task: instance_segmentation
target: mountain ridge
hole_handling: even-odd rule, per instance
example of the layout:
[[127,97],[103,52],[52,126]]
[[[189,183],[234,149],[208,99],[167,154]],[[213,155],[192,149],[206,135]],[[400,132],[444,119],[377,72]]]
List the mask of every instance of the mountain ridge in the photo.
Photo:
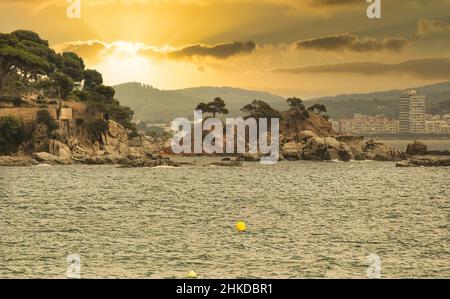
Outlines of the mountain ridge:
[[[240,108],[256,99],[262,100],[268,103],[274,108],[280,110],[286,110],[288,106],[284,97],[265,91],[251,90],[235,87],[222,86],[218,87],[210,86],[202,86],[189,88],[166,90],[161,90],[152,86],[136,82],[129,82],[114,86],[116,92],[116,96],[123,105],[130,106],[135,112],[135,120],[144,120],[154,123],[163,123],[168,122],[178,117],[192,118],[194,109],[198,103],[211,101],[216,97],[220,97],[225,101],[230,112],[229,117],[241,116]],[[370,115],[383,114],[391,118],[398,118],[397,99],[404,90],[413,89],[427,96],[428,111],[435,113],[440,102],[450,101],[450,81],[402,89],[395,89],[365,93],[353,93],[313,98],[304,100],[307,105],[314,103],[324,104],[327,108],[330,116],[335,119],[352,117],[354,113],[361,113]]]

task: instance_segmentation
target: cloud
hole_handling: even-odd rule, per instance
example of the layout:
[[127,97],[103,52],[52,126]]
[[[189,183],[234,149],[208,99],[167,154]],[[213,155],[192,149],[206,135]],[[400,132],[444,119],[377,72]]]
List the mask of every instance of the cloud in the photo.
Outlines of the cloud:
[[335,73],[346,74],[354,74],[370,76],[390,74],[410,75],[422,79],[450,79],[450,58],[437,58],[435,59],[421,59],[411,60],[400,63],[389,64],[374,62],[367,62],[345,63],[326,65],[319,65],[295,68],[288,68],[272,70],[276,73],[299,74],[319,74],[326,73],[331,74]]
[[358,52],[383,51],[381,50],[399,51],[408,45],[408,41],[404,38],[396,37],[389,37],[379,40],[368,37],[360,37],[356,35],[347,33],[332,35],[316,38],[303,40],[296,43],[298,49],[334,51],[343,50]]
[[109,47],[106,43],[96,40],[90,41],[79,41],[69,42],[58,44],[52,47],[58,52],[74,52],[84,59],[83,60],[87,61],[88,63],[95,64],[101,59],[101,53],[105,51]]
[[78,41],[66,42],[52,46],[58,52],[74,52],[81,56],[86,61],[90,64],[95,64],[99,62],[108,55],[141,55],[149,57],[163,59],[161,58],[178,59],[190,59],[194,57],[212,57],[216,59],[225,59],[233,56],[249,54],[256,50],[256,45],[253,41],[245,42],[222,43],[213,45],[203,45],[199,44],[186,46],[178,48],[169,46],[160,48],[142,43],[135,43],[119,41],[111,43],[107,43],[97,40],[90,40],[88,41]]
[[418,21],[417,30],[417,34],[421,36],[428,36],[432,34],[437,33],[450,32],[450,23],[446,21],[440,20],[422,19]]
[[256,44],[251,41],[247,42],[240,42],[224,43],[213,45],[200,45],[200,44],[183,47],[169,52],[167,53],[168,57],[173,58],[200,57],[204,57],[208,56],[220,59],[225,59],[234,56],[244,54],[249,54],[253,52],[256,48]]

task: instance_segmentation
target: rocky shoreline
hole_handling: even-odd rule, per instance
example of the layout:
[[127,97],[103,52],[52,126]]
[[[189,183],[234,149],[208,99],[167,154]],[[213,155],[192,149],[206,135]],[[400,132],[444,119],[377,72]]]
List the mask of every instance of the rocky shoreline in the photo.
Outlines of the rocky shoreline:
[[184,163],[177,162],[165,157],[156,156],[154,157],[150,155],[142,156],[132,155],[126,156],[118,155],[90,156],[81,159],[77,158],[67,159],[44,152],[37,152],[39,153],[34,153],[30,156],[0,156],[0,166],[32,166],[41,164],[54,165],[112,165],[119,165],[125,167],[145,167],[168,166],[179,167]]
[[381,143],[370,140],[366,142],[363,137],[345,135],[332,137],[321,137],[311,131],[307,130],[301,132],[296,136],[296,140],[289,141],[284,144],[281,151],[282,156],[287,160],[336,160],[340,161],[361,160],[390,161],[398,161],[406,159],[406,154]]
[[[31,166],[40,164],[61,165],[81,164],[90,165],[118,165],[122,167],[146,167],[169,166],[178,167],[185,164],[172,159],[180,156],[171,154],[168,145],[154,140],[142,133],[130,139],[125,129],[119,124],[109,119],[107,128],[96,142],[92,142],[80,135],[67,134],[67,132],[56,132],[55,137],[47,140],[48,146],[48,151],[37,151],[30,154],[19,153],[15,156],[0,156],[0,166]],[[422,143],[418,142],[408,145],[407,153],[392,148],[382,143],[371,140],[366,141],[363,137],[346,135],[328,136],[322,136],[310,130],[303,130],[288,139],[284,138],[281,143],[279,160],[294,161],[302,160],[321,161],[350,161],[354,160],[395,161],[398,167],[431,166],[449,166],[450,159],[420,158],[419,154],[430,153]],[[259,162],[262,157],[258,154],[246,153],[224,158],[208,165],[228,167],[242,166],[242,162]],[[194,155],[198,157],[209,155]],[[215,155],[216,158],[222,155]]]

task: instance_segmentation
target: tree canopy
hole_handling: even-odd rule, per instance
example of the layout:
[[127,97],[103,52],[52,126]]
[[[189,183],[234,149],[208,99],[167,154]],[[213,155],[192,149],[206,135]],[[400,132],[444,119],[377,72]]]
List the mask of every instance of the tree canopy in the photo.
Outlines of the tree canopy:
[[[75,83],[80,83],[84,78],[84,70],[85,66],[82,58],[72,52],[57,53],[49,47],[48,41],[41,39],[37,33],[25,30],[18,30],[8,34],[0,34],[0,93],[4,91],[8,86],[12,86],[14,82],[19,81],[26,86],[33,86],[39,79],[49,78],[56,72],[64,75],[68,77]],[[57,75],[58,79],[63,76]]]
[[[118,100],[114,99],[115,93],[114,88],[103,85],[103,79],[101,74],[95,70],[85,69],[85,64],[82,58],[73,52],[57,53],[49,47],[48,41],[41,39],[37,33],[25,30],[18,30],[8,34],[0,34],[0,96],[7,90],[20,91],[25,88],[44,90],[44,94],[64,99],[70,99],[87,102],[88,107],[94,112],[107,113],[113,120],[117,121],[129,129],[135,129],[135,125],[131,121],[134,114],[130,108],[121,106]],[[76,88],[82,85],[84,81],[83,90]]]
[[241,110],[247,114],[246,118],[251,117],[258,119],[261,118],[279,118],[280,116],[280,112],[271,107],[270,105],[263,101],[254,99],[251,103],[244,106]]
[[196,110],[200,110],[204,113],[211,113],[215,118],[216,114],[228,114],[229,112],[224,101],[219,97],[216,97],[214,100],[208,103],[199,103],[196,108]]
[[316,113],[321,114],[323,112],[327,112],[327,110],[325,106],[326,105],[320,104],[316,104],[318,103],[314,104],[310,107],[308,109],[309,111],[318,112]]
[[294,98],[289,98],[286,100],[288,103],[290,107],[290,108],[295,109],[301,111],[305,111],[305,107],[302,100],[300,98],[292,97]]

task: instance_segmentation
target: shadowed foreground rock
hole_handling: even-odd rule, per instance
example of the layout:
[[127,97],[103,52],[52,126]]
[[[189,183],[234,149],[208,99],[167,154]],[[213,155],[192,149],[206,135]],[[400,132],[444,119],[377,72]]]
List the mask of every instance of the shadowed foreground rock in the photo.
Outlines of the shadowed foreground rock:
[[407,145],[406,152],[406,154],[411,155],[423,155],[427,154],[428,148],[427,150],[427,146],[423,143],[415,140],[413,143]]
[[448,156],[450,155],[450,151],[446,150],[428,150],[427,146],[422,142],[416,140],[412,143],[408,144],[406,150],[406,154],[414,156],[432,155],[441,156]]

